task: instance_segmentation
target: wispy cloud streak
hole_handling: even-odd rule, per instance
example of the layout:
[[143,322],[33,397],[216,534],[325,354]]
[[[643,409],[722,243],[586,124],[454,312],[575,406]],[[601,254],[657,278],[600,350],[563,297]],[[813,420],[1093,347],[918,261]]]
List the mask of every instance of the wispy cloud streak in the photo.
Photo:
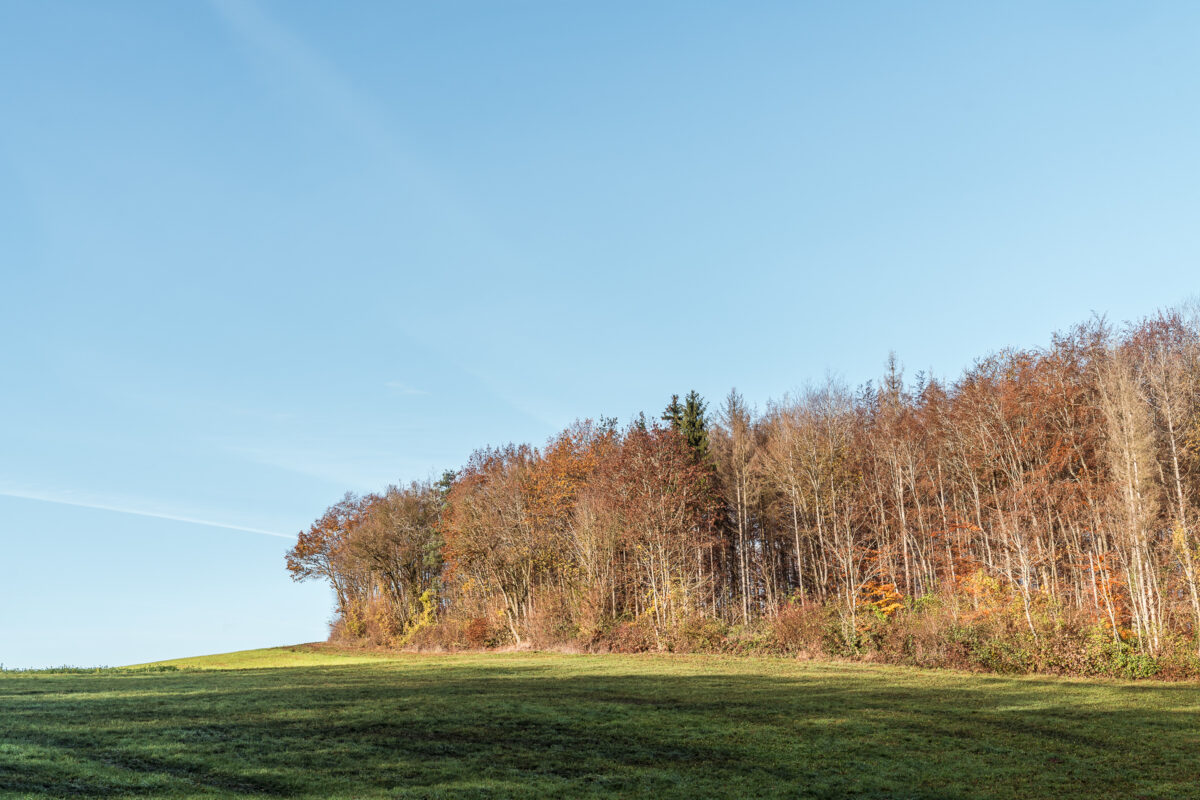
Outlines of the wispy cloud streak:
[[291,535],[263,529],[182,515],[129,507],[102,502],[66,497],[60,494],[27,490],[14,490],[0,489],[0,496],[111,512],[172,521],[288,539],[296,538]]

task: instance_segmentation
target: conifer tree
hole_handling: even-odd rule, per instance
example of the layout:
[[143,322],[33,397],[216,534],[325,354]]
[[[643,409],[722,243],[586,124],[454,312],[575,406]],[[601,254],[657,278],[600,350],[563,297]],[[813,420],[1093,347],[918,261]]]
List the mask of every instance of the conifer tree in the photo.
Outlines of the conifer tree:
[[700,460],[707,460],[709,451],[709,437],[705,413],[707,405],[696,390],[691,390],[685,399],[680,423],[678,427],[685,435],[688,443]]
[[681,428],[683,421],[684,408],[679,401],[679,395],[673,394],[670,402],[661,416],[661,419],[669,424],[672,429],[677,430]]

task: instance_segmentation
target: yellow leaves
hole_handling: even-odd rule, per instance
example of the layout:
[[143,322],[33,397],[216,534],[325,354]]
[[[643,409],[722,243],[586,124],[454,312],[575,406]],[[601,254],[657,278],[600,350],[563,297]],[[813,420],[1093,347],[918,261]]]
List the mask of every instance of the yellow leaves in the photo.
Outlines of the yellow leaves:
[[860,605],[866,606],[884,617],[889,617],[904,606],[904,596],[899,592],[894,584],[872,581],[864,585],[859,600]]
[[988,618],[994,611],[1007,609],[1012,601],[1011,592],[994,577],[990,575],[982,568],[978,568],[959,579],[957,588],[960,595],[970,602],[973,610],[964,613],[968,619]]
[[1172,545],[1175,549],[1185,560],[1189,561],[1200,559],[1200,546],[1189,533],[1187,529],[1177,521],[1172,527],[1171,534]]

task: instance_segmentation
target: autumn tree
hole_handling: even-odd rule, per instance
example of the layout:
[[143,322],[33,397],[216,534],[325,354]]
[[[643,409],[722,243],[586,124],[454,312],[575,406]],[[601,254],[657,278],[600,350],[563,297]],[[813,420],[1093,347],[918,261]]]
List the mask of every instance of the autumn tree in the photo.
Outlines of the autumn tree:
[[295,581],[319,578],[327,580],[334,591],[338,611],[342,612],[350,606],[351,602],[364,594],[369,582],[360,570],[355,569],[348,558],[347,542],[351,532],[364,515],[370,500],[347,492],[340,501],[332,505],[306,530],[300,533],[296,544],[286,553],[286,567]]
[[348,557],[355,559],[362,569],[371,575],[374,584],[385,599],[401,629],[411,626],[422,612],[421,596],[436,589],[442,566],[441,541],[437,527],[440,510],[440,499],[437,490],[431,484],[414,482],[405,487],[390,486],[382,495],[372,497],[346,538],[345,550]]
[[347,494],[301,534],[286,559],[293,578],[329,580],[342,615],[366,603],[386,605],[400,629],[412,624],[420,597],[437,590],[442,614],[501,619],[517,643],[546,622],[586,641],[626,622],[650,626],[663,647],[676,627],[700,615],[754,629],[791,603],[827,607],[846,643],[857,646],[874,620],[928,606],[965,619],[989,618],[999,630],[1038,641],[1074,624],[1151,658],[1189,637],[1200,654],[1200,323],[1194,309],[1167,310],[1117,330],[1099,317],[1054,335],[1045,348],[1007,348],[981,358],[951,381],[918,373],[909,381],[892,355],[881,379],[852,390],[832,380],[756,412],[733,390],[711,422],[700,394],[673,395],[659,422],[640,414],[623,430],[611,419],[573,424],[538,449],[524,444],[478,450],[463,468],[434,484],[410,484],[363,497]]

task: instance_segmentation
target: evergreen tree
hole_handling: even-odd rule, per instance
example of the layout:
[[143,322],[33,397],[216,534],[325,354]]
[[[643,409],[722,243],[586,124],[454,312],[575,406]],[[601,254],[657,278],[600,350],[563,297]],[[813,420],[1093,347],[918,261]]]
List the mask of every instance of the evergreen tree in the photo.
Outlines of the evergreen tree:
[[709,452],[709,437],[705,413],[707,406],[696,390],[691,390],[685,399],[680,422],[677,427],[684,433],[690,446],[700,460],[707,460]]
[[433,485],[438,495],[441,506],[444,507],[445,501],[458,476],[456,471],[452,470],[444,470],[440,479]]
[[662,414],[661,419],[669,424],[672,429],[679,430],[683,422],[684,408],[680,403],[678,394],[673,394],[670,402]]

